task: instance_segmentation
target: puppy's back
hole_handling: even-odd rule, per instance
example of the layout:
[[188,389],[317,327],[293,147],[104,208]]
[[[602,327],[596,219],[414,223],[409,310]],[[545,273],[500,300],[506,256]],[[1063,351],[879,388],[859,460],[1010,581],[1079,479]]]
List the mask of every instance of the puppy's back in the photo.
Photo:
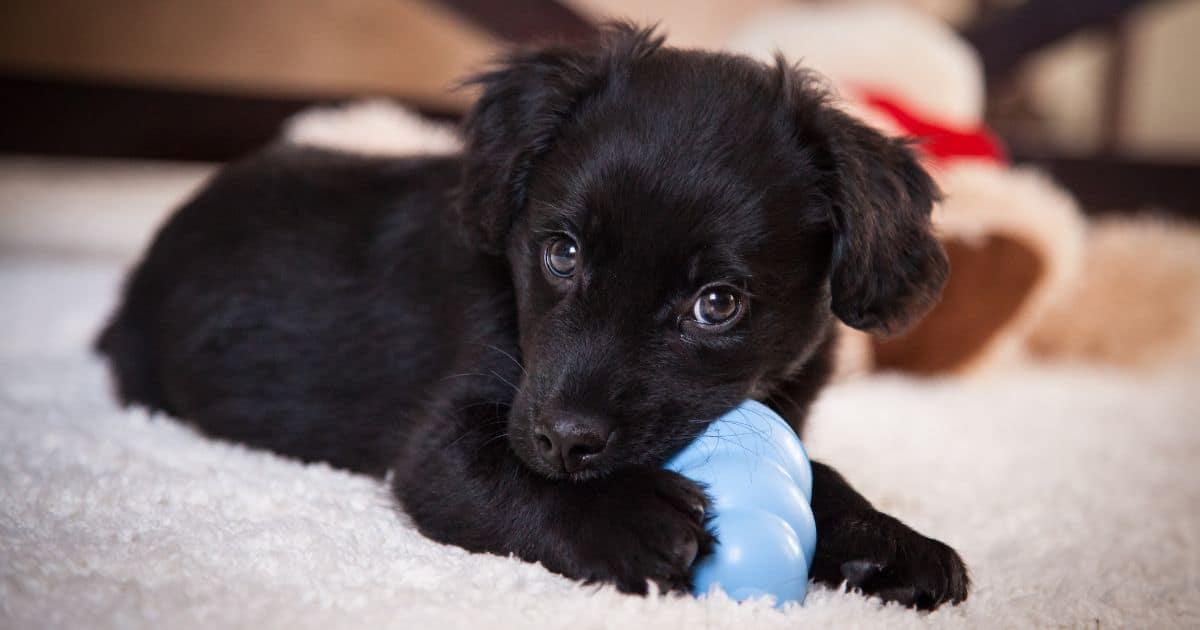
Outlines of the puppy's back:
[[[380,330],[378,309],[388,309],[387,300],[409,301],[426,292],[421,264],[430,260],[424,241],[438,242],[449,193],[459,173],[457,158],[367,158],[278,144],[226,168],[166,222],[126,281],[120,305],[94,345],[112,367],[116,393],[121,402],[187,419],[206,432],[310,460],[321,459],[357,469],[364,462],[360,452],[350,462],[342,455],[377,437],[366,424],[342,427],[355,445],[332,453],[312,438],[316,427],[331,416],[371,417],[353,401],[370,380],[375,348],[391,343],[390,352],[419,359],[420,349],[395,336],[404,321]],[[402,278],[395,271],[399,265],[412,271]],[[404,365],[393,362],[387,367],[402,372]],[[347,372],[346,365],[359,365],[359,372]]]

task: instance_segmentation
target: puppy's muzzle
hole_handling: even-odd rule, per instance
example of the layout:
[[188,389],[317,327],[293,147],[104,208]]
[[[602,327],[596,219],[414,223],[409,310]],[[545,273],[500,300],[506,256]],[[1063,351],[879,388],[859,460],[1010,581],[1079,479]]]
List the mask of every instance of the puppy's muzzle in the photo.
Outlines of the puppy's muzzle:
[[602,419],[591,416],[573,414],[559,413],[535,424],[533,434],[535,450],[546,465],[556,472],[571,474],[596,466],[604,457],[613,434],[611,426]]

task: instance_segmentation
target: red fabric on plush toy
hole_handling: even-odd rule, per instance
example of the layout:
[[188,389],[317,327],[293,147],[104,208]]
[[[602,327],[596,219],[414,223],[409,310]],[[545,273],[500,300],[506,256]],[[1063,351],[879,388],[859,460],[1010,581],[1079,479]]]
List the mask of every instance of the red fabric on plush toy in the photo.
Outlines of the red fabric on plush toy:
[[1007,164],[1007,157],[1000,141],[990,130],[983,126],[965,130],[952,128],[922,117],[901,105],[899,101],[891,98],[882,92],[859,88],[855,95],[863,104],[892,121],[904,134],[919,140],[918,149],[938,161],[944,162],[964,158],[978,159],[1000,164]]

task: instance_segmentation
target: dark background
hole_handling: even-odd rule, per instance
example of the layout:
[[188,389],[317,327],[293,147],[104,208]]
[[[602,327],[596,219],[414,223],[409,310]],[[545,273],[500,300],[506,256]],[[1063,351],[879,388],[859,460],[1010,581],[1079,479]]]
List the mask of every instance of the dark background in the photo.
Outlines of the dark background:
[[[473,95],[451,87],[505,45],[548,39],[585,41],[606,15],[659,21],[675,42],[701,44],[736,16],[762,6],[787,4],[786,0],[664,1],[599,0],[419,1],[387,0],[7,0],[0,21],[0,110],[6,123],[0,135],[0,152],[19,154],[222,161],[241,155],[271,138],[286,117],[310,105],[385,94],[439,119],[458,119]],[[988,123],[999,132],[1016,162],[1038,164],[1074,193],[1088,212],[1156,210],[1200,219],[1200,74],[1193,70],[1200,48],[1187,33],[1200,33],[1200,2],[1185,0],[893,0],[917,7],[951,24],[980,54],[989,88]]]

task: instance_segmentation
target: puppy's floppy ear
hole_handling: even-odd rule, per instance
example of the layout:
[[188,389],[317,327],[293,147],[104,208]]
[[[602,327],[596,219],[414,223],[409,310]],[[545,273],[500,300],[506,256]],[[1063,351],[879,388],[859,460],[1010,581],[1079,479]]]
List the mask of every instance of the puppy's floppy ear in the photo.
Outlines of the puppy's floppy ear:
[[552,46],[517,52],[499,60],[494,69],[469,79],[463,84],[482,86],[483,93],[468,114],[464,123],[465,151],[462,177],[455,201],[455,209],[467,240],[487,253],[498,255],[504,251],[506,238],[515,216],[525,205],[529,183],[537,160],[550,150],[562,123],[570,118],[588,96],[600,91],[626,63],[651,53],[662,45],[662,38],[654,34],[653,29],[640,29],[623,22],[605,26],[596,44],[582,49]]
[[814,161],[822,172],[824,193],[828,199],[835,231],[831,267],[832,310],[842,321],[855,328],[888,335],[898,334],[917,321],[935,304],[948,274],[947,257],[931,230],[930,212],[939,195],[937,187],[904,141],[885,137],[829,104],[826,91],[812,78],[780,63],[780,70],[792,78],[785,78],[800,123],[801,140],[816,149]]

